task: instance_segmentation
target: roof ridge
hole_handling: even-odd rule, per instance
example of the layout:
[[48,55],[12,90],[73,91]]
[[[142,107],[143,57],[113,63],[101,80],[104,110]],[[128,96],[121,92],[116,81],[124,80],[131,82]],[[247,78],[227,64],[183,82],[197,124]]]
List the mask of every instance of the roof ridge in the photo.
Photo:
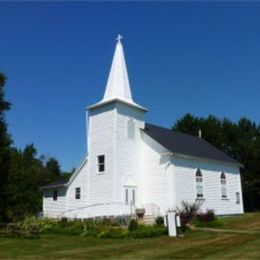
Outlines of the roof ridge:
[[186,133],[174,130],[173,129],[160,126],[148,123],[145,124],[150,125],[151,125],[151,126],[159,128],[170,131],[173,133],[175,133],[191,137],[202,140],[208,143],[205,139],[201,138],[200,138],[197,136],[196,136]]

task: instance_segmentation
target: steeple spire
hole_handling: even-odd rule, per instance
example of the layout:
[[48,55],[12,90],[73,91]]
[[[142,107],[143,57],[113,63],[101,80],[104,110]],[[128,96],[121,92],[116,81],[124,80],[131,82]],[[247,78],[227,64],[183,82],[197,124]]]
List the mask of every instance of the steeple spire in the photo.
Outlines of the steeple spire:
[[111,67],[103,99],[99,102],[87,108],[90,109],[109,103],[113,101],[121,102],[134,107],[142,110],[147,112],[147,109],[140,106],[134,102],[132,98],[128,75],[124,54],[123,46],[121,41],[123,37],[119,33],[116,39],[116,46]]
[[105,101],[117,98],[122,99],[128,102],[133,102],[131,92],[128,76],[125,60],[123,48],[121,41],[123,37],[119,34],[116,39],[117,42],[110,72],[108,79],[104,96],[103,101]]

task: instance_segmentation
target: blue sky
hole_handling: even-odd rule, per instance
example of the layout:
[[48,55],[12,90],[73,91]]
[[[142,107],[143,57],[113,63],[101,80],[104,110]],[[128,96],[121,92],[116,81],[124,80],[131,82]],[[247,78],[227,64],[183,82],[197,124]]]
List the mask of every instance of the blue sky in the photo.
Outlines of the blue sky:
[[169,127],[186,112],[199,116],[213,115],[238,120],[241,116],[245,116],[259,123],[260,103],[260,2],[208,2],[118,3],[57,2],[27,3],[7,3],[0,2],[0,68],[9,78],[6,88],[7,99],[13,104],[11,111],[7,113],[9,129],[16,146],[22,148],[29,143],[34,143],[39,153],[56,157],[60,162],[63,170],[67,170],[76,167],[86,152],[85,107],[102,99],[114,51],[116,34],[120,33],[124,36],[123,43],[132,91],[135,101],[149,109],[146,118],[147,122]]

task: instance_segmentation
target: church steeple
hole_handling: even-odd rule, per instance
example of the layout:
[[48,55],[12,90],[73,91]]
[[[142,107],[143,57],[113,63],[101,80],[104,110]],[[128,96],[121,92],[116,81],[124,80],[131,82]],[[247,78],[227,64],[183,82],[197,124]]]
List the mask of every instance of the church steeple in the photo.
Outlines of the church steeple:
[[117,37],[117,42],[113,59],[108,79],[104,96],[103,101],[112,100],[110,99],[118,98],[122,99],[128,102],[133,102],[131,92],[128,76],[128,74],[126,66],[123,48],[121,41],[122,37],[120,34]]
[[98,103],[89,107],[89,108],[93,108],[114,101],[122,102],[129,105],[146,111],[147,109],[144,108],[135,103],[132,98],[131,90],[129,82],[128,74],[125,60],[123,46],[121,40],[123,37],[119,34],[116,39],[117,42],[110,71],[103,99]]

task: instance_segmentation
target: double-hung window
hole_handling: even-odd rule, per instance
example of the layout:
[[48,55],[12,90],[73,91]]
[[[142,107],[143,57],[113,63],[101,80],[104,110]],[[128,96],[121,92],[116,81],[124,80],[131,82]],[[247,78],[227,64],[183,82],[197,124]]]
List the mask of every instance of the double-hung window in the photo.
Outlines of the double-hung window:
[[97,168],[98,166],[98,171],[99,173],[104,172],[105,172],[105,155],[99,155],[98,158],[98,163]]
[[202,174],[200,169],[197,169],[196,174],[196,196],[198,199],[202,199],[203,197],[203,181]]
[[236,199],[236,204],[240,204],[240,193],[238,192],[235,193]]
[[81,197],[81,188],[80,187],[76,187],[75,190],[75,199],[80,199]]
[[58,197],[58,190],[53,190],[53,201],[57,201]]
[[227,197],[227,187],[226,176],[224,172],[222,172],[220,177],[221,187],[221,195],[222,199],[228,198]]

